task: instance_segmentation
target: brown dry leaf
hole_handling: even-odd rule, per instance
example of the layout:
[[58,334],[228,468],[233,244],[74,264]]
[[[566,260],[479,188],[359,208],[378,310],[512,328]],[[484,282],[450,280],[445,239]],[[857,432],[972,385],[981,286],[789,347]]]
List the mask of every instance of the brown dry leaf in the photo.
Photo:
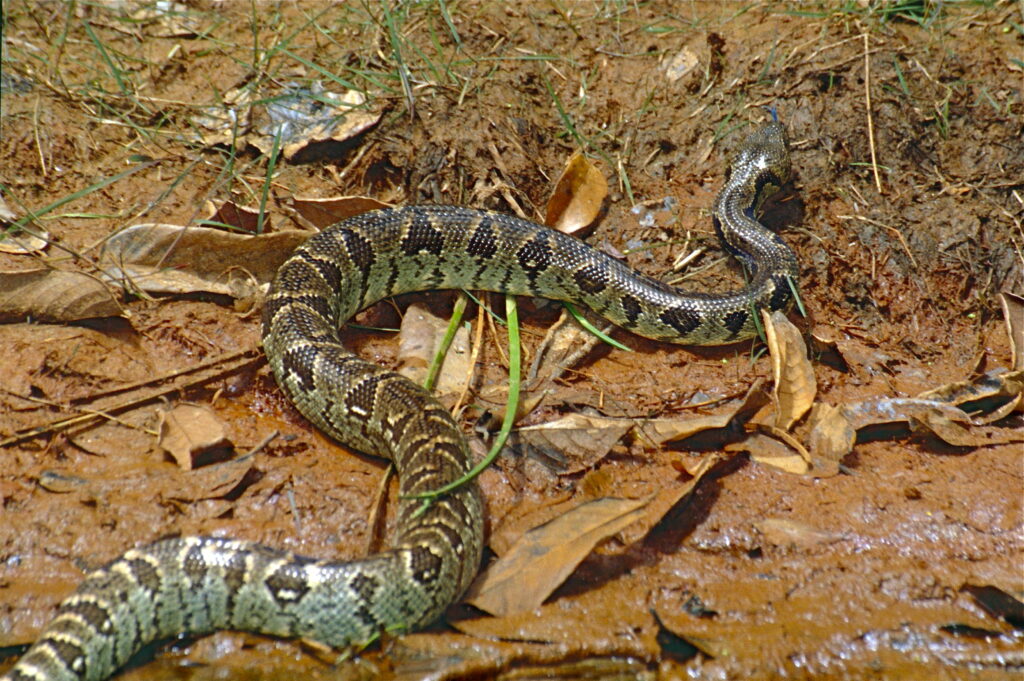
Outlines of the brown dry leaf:
[[813,368],[807,357],[807,349],[799,330],[779,311],[769,314],[763,309],[761,313],[764,324],[773,367],[774,383],[772,395],[776,410],[775,426],[787,432],[812,406],[816,393],[816,386]]
[[105,277],[116,284],[132,286],[148,292],[173,293],[207,292],[238,296],[240,291],[233,279],[263,284],[271,281],[277,270],[295,248],[309,237],[309,232],[291,230],[253,236],[229,233],[218,229],[149,223],[131,226],[111,237],[105,244],[100,260]]
[[[449,322],[434,315],[422,304],[417,303],[409,306],[402,320],[399,335],[398,372],[419,385],[423,385],[429,368],[446,333]],[[467,324],[462,324],[459,329],[444,359],[434,390],[437,395],[461,394],[472,375],[470,344],[470,332]]]
[[651,499],[639,500],[604,498],[581,504],[567,513],[523,535],[504,556],[486,570],[474,583],[470,590],[467,602],[484,611],[500,616],[536,609],[559,586],[600,541],[615,534],[643,516],[643,509]]
[[173,458],[183,470],[192,470],[198,458],[214,449],[229,447],[230,443],[226,436],[226,427],[211,409],[205,406],[185,404],[181,404],[168,411],[160,411],[160,420],[158,445]]
[[[989,446],[1019,442],[1024,442],[1024,431],[1018,428],[1002,428],[994,426],[980,426],[966,427],[946,413],[935,410],[926,410],[913,416],[910,421],[913,429],[924,428],[949,444],[958,447],[976,447]],[[970,421],[965,417],[962,421]]]
[[655,419],[637,420],[633,434],[634,438],[645,446],[655,446],[680,441],[706,430],[726,428],[734,418],[732,412],[698,417],[671,419]]
[[290,202],[290,206],[306,223],[319,229],[325,228],[347,218],[374,210],[393,207],[392,204],[386,203],[373,198],[361,196],[349,196],[325,198],[301,197],[296,196]]
[[[1002,368],[996,368],[969,381],[951,383],[917,394],[918,399],[931,400],[954,405],[966,412],[977,413],[971,420],[972,424],[979,425],[992,422],[1003,418],[1016,408],[1020,408],[1024,391],[1024,370],[1007,372]],[[1002,405],[986,414],[985,409],[997,404]]]
[[815,403],[809,418],[810,428],[808,443],[814,475],[818,477],[828,477],[839,473],[839,465],[843,458],[852,451],[856,438],[856,431],[847,418],[843,406],[838,407],[823,403]]
[[554,190],[548,202],[545,220],[547,226],[568,234],[575,234],[593,223],[601,213],[603,202],[608,193],[607,181],[602,173],[578,150],[570,158],[557,182]]
[[608,452],[634,425],[632,419],[619,419],[591,416],[575,413],[548,423],[520,428],[516,432],[520,441],[538,450],[547,457],[553,460],[568,459],[568,465],[558,471],[563,474],[570,474],[589,469],[604,457]]
[[[206,201],[206,208],[207,217],[205,221],[223,224],[233,227],[240,231],[251,234],[256,233],[259,223],[259,209],[242,206],[232,201],[226,201],[218,206],[211,201]],[[266,213],[262,226],[262,232],[271,232],[271,216]]]
[[738,427],[745,423],[770,399],[764,388],[764,380],[757,379],[737,407],[730,412],[700,417],[672,419],[638,419],[632,432],[635,439],[646,445],[658,445],[680,441],[705,430],[724,428],[731,425]]
[[94,318],[121,316],[125,313],[105,285],[95,277],[82,273],[44,268],[19,272],[0,272],[0,321],[18,321],[28,319],[54,323],[69,322]]
[[[1024,441],[1024,432],[1014,428],[1002,428],[972,424],[970,417],[958,407],[940,401],[910,398],[889,398],[868,401],[846,406],[844,412],[851,425],[858,430],[867,426],[894,423],[907,423],[912,429],[919,430],[924,429],[951,445],[965,447],[989,446]],[[974,426],[969,430],[965,424]]]
[[1024,370],[1024,297],[1006,291],[999,294],[1000,303],[1003,311],[1004,319],[1011,347],[1011,368],[1015,371]]
[[810,468],[809,464],[801,452],[781,441],[763,433],[751,433],[743,441],[726,445],[724,449],[731,452],[740,451],[748,451],[753,461],[776,468],[788,473],[800,475],[806,474]]

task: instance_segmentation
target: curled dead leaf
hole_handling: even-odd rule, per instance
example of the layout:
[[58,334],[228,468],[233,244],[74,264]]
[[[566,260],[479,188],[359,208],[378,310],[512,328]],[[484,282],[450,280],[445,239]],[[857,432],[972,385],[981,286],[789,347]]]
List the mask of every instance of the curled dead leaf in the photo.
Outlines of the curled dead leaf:
[[295,197],[289,202],[290,206],[304,222],[319,229],[323,229],[340,221],[369,211],[392,207],[392,204],[386,203],[370,197],[358,196],[345,196],[343,197],[317,198]]
[[576,473],[590,468],[604,457],[608,452],[633,426],[633,421],[629,419],[617,419],[591,416],[575,413],[547,423],[520,428],[516,432],[521,442],[539,450],[553,460],[559,460],[564,456],[569,463],[558,472],[565,474]]
[[[740,442],[729,444],[723,448],[727,451],[744,451],[749,452],[751,459],[758,463],[770,466],[791,474],[804,475],[809,471],[810,467],[806,458],[806,453],[798,443],[790,437],[790,442],[785,442],[763,433],[752,433]],[[778,435],[785,435],[784,431],[778,431]]]
[[949,403],[972,415],[971,422],[976,425],[988,423],[1002,419],[1012,411],[1021,408],[1024,394],[1024,370],[1006,371],[1002,368],[996,368],[968,381],[953,382],[918,394],[917,399]]
[[546,225],[567,234],[575,234],[593,223],[601,213],[604,200],[608,192],[607,181],[602,173],[578,150],[570,158],[557,182],[554,190],[548,202],[545,220]]
[[120,316],[125,313],[105,285],[95,277],[82,273],[43,268],[34,270],[18,272],[0,272],[0,321],[15,321],[28,319],[56,323],[71,322],[86,319]]
[[666,78],[670,83],[674,83],[693,71],[699,64],[699,59],[696,53],[690,47],[684,47],[672,57],[664,62],[662,67],[665,73]]
[[1009,339],[1011,352],[1011,368],[1016,371],[1024,370],[1024,297],[1005,291],[999,294],[1000,302],[1004,317],[1004,321]]
[[923,429],[951,445],[961,447],[990,446],[1024,441],[1024,433],[1020,429],[985,426],[972,421],[971,417],[956,406],[935,400],[911,398],[888,398],[868,401],[844,406],[844,412],[851,425],[858,430],[867,426],[902,423],[919,432]]
[[[255,233],[260,226],[258,209],[243,206],[232,201],[225,201],[218,206],[211,201],[207,201],[206,205],[207,221],[233,227],[238,231],[251,234]],[[271,231],[270,215],[266,214],[262,226],[262,231],[267,232]]]
[[266,104],[258,109],[253,118],[259,121],[253,133],[248,136],[248,141],[265,154],[270,154],[276,139],[280,140],[282,156],[291,163],[308,163],[331,158],[341,158],[351,145],[351,140],[375,125],[380,120],[381,114],[370,110],[365,93],[351,89],[341,93],[329,91],[317,81],[308,88],[291,83],[274,97],[263,100]]
[[812,406],[816,393],[816,384],[813,368],[807,357],[807,349],[799,330],[779,311],[769,314],[762,309],[761,313],[773,366],[774,384],[772,395],[776,410],[775,426],[783,430],[789,430]]
[[764,388],[764,380],[758,379],[752,385],[741,401],[730,411],[714,415],[687,418],[637,419],[632,434],[635,439],[646,445],[659,445],[678,442],[706,430],[730,427],[739,428],[749,420],[770,399]]
[[[583,328],[567,310],[563,309],[559,318],[547,331],[544,338],[536,350],[527,375],[527,390],[532,391],[544,390],[577,364],[601,341],[596,335]],[[602,331],[606,333],[610,330],[611,325],[604,325]]]
[[843,458],[852,451],[856,438],[856,431],[847,418],[842,406],[837,407],[824,403],[816,403],[811,411],[808,444],[814,475],[818,477],[828,477],[839,473],[839,465]]
[[191,470],[205,458],[207,464],[212,460],[211,451],[230,447],[230,442],[227,438],[225,426],[212,410],[205,406],[185,404],[181,404],[168,411],[161,411],[158,445],[173,458],[182,470]]

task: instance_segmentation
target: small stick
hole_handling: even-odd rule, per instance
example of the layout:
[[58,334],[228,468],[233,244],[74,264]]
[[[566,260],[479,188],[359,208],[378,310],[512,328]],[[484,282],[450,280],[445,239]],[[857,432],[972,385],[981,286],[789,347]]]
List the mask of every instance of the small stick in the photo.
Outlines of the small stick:
[[869,53],[868,34],[864,32],[863,37],[864,46],[865,92],[869,144],[871,159],[871,163],[877,190],[879,194],[883,193],[877,162],[874,136],[872,112],[870,92],[870,64]]

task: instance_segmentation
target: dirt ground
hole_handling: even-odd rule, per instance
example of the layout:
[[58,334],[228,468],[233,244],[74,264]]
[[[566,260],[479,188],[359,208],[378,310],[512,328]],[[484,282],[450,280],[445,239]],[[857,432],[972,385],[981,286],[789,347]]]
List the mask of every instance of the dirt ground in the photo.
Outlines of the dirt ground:
[[[208,201],[266,208],[274,229],[296,228],[291,198],[364,195],[399,204],[450,203],[487,207],[540,220],[556,179],[573,150],[586,151],[610,184],[605,215],[586,239],[686,288],[725,291],[743,276],[715,242],[709,212],[730,155],[772,106],[789,130],[795,178],[764,217],[799,254],[804,316],[789,314],[810,342],[819,403],[836,406],[907,397],[1013,365],[999,293],[1024,293],[1024,12],[1014,2],[605,2],[189,3],[168,16],[133,3],[68,3],[5,1],[0,192],[16,218],[33,211],[50,244],[42,251],[0,254],[0,273],[49,268],[97,276],[105,240],[132,224],[194,224]],[[335,665],[302,643],[228,632],[151,649],[122,679],[400,678],[985,679],[1022,678],[1022,621],[984,608],[972,594],[993,586],[1018,599],[1024,595],[1024,449],[1011,435],[1024,425],[1019,411],[988,424],[1008,436],[1000,445],[958,446],[903,422],[863,430],[836,470],[794,474],[732,447],[721,433],[660,448],[624,439],[579,471],[513,447],[481,479],[492,543],[553,509],[588,498],[595,484],[609,496],[639,499],[685,484],[704,457],[720,457],[691,493],[644,532],[626,530],[601,543],[540,608],[495,618],[462,604],[430,631],[388,640]],[[205,534],[251,539],[313,556],[359,557],[373,540],[369,517],[385,470],[380,461],[341,450],[311,429],[278,391],[259,350],[259,317],[243,297],[213,291],[154,295],[107,282],[125,315],[64,323],[13,319],[0,326],[0,643],[8,667],[84,575],[128,549],[171,534]],[[684,418],[728,412],[759,377],[772,380],[771,359],[755,342],[715,349],[681,348],[615,333],[633,352],[598,350],[563,378],[521,425],[545,423],[576,412],[598,416]],[[242,86],[269,98],[290,82],[357,91],[380,121],[309,161],[201,137],[198,117]],[[160,413],[185,403],[208,405],[226,429],[227,455],[241,457],[278,430],[280,435],[237,464],[181,467],[157,446]],[[486,331],[476,366],[476,391],[508,382],[502,339]],[[450,294],[420,294],[374,308],[373,324],[393,327],[411,301],[450,315]],[[520,311],[529,357],[558,312],[525,300]],[[392,366],[397,360],[394,334],[361,330],[351,334],[365,355]],[[483,401],[472,396],[462,421],[471,436]],[[705,251],[678,273],[672,263],[699,246]],[[810,426],[804,418],[791,437],[806,442]]]

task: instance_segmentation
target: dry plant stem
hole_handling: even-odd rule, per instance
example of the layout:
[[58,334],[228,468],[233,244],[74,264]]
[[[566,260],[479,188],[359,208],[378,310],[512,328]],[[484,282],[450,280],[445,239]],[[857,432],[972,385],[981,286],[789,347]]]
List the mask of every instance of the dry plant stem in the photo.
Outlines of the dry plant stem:
[[370,513],[367,519],[368,532],[364,551],[371,554],[380,551],[383,544],[384,529],[382,520],[390,482],[394,475],[394,464],[390,463],[384,470],[374,496],[374,500],[370,507]]
[[207,368],[235,360],[247,356],[255,356],[260,352],[254,347],[240,351],[219,356],[188,367],[166,373],[161,375],[85,396],[71,399],[69,403],[74,404],[85,402],[92,402],[100,398],[122,393],[146,386],[155,384],[184,375],[197,372]]
[[866,110],[867,115],[868,137],[871,158],[871,162],[876,188],[879,194],[883,193],[878,169],[874,137],[872,109],[870,90],[870,64],[868,38],[868,33],[863,33],[864,49],[864,65],[865,77],[864,76]]
[[473,384],[473,379],[476,374],[476,369],[482,345],[483,330],[485,325],[485,312],[482,305],[478,305],[478,315],[475,336],[473,342],[470,363],[471,374],[467,379],[462,391],[456,401],[451,410],[453,414],[458,415],[464,403]]
[[[185,390],[191,387],[201,385],[209,381],[235,371],[256,359],[247,359],[237,365],[226,367],[207,376],[203,376],[180,385],[173,385],[148,394],[132,398],[104,407],[102,413],[97,411],[72,417],[65,417],[17,431],[0,441],[0,447],[7,446],[53,432],[64,430],[75,425],[83,425],[104,417],[111,419],[111,415],[156,400],[168,394]],[[230,361],[255,352],[255,348],[220,358],[219,362]]]

